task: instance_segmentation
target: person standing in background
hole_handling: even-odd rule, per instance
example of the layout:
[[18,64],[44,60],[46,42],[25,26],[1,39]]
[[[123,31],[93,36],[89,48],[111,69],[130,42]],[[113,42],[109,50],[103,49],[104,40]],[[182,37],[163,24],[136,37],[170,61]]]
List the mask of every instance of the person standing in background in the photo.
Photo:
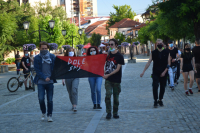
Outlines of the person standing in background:
[[17,70],[17,75],[19,75],[20,69],[20,65],[21,59],[19,53],[19,51],[17,51],[17,54],[15,56],[15,63],[17,68],[16,72]]

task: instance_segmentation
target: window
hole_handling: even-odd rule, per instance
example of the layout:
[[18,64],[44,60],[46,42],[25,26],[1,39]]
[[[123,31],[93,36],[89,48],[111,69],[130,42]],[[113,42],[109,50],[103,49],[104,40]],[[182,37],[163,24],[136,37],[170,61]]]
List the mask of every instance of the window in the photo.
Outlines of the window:
[[111,37],[112,35],[112,30],[111,32]]

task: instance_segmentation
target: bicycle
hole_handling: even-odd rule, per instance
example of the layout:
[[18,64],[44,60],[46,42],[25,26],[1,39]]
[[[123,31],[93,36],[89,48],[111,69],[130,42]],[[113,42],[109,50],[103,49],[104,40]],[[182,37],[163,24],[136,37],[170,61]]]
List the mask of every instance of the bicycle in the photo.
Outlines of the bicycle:
[[35,90],[35,85],[33,79],[34,78],[32,72],[33,74],[34,70],[32,67],[27,77],[25,79],[24,76],[25,75],[27,74],[22,74],[21,72],[19,77],[13,77],[9,79],[7,84],[7,88],[10,92],[14,92],[18,90],[18,88],[23,86],[24,81],[25,81],[29,78],[31,81],[31,86],[33,89],[34,92]]

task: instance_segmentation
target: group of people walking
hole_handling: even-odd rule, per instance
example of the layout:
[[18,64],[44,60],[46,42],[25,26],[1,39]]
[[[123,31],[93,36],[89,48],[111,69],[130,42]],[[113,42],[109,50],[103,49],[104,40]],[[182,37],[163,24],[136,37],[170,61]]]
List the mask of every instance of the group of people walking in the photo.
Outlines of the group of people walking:
[[[184,49],[182,53],[179,52],[177,48],[175,48],[173,43],[171,42],[173,41],[169,41],[168,46],[168,48],[166,47],[161,39],[158,39],[156,43],[157,47],[157,49],[153,51],[143,71],[140,76],[143,77],[144,74],[146,70],[147,70],[153,60],[153,71],[152,75],[153,83],[153,91],[154,103],[154,107],[157,107],[158,105],[163,106],[163,102],[162,100],[164,96],[166,86],[167,82],[167,78],[169,78],[169,85],[172,91],[173,89],[174,91],[175,81],[177,85],[178,84],[178,80],[179,74],[177,77],[176,75],[178,71],[183,74],[184,81],[184,85],[185,93],[188,97],[190,92],[191,96],[193,93],[192,88],[194,81],[194,77],[196,78],[196,82],[198,86],[198,92],[200,92],[200,39],[196,39],[195,44],[197,45],[192,49],[192,53],[189,44],[184,44]],[[190,77],[189,90],[187,88],[188,84],[188,76]],[[158,88],[160,84],[160,93],[158,97]]]
[[[102,77],[89,77],[88,79],[91,91],[91,97],[93,104],[93,109],[102,109],[101,104],[101,86],[104,77],[105,81],[106,96],[105,99],[107,116],[105,117],[110,120],[112,116],[111,97],[112,93],[114,101],[113,110],[113,118],[119,118],[118,112],[119,100],[119,95],[121,91],[121,87],[122,69],[122,65],[124,65],[124,58],[117,49],[118,43],[114,38],[109,41],[109,47],[110,47],[105,64],[105,75]],[[58,83],[55,79],[51,79],[51,75],[54,68],[55,55],[48,52],[49,46],[47,42],[40,42],[39,46],[40,50],[40,54],[34,57],[34,66],[36,74],[34,81],[38,86],[38,95],[40,107],[42,114],[41,120],[45,120],[45,115],[47,111],[48,123],[53,121],[52,117],[53,107],[53,95],[54,83]],[[63,87],[65,84],[69,95],[70,101],[72,105],[72,110],[77,113],[78,98],[78,94],[79,78],[72,78],[70,79],[63,79],[62,81]],[[91,46],[93,47],[88,48],[87,56],[91,56],[99,54],[98,48]],[[75,50],[71,47],[66,50],[65,56],[76,57]],[[47,97],[47,110],[45,103],[45,90]]]
[[[154,107],[157,107],[158,105],[163,106],[163,99],[167,82],[167,78],[169,77],[171,90],[174,90],[175,83],[178,84],[178,77],[174,74],[178,71],[183,74],[184,80],[184,87],[186,95],[193,94],[192,88],[194,80],[194,75],[195,75],[198,86],[200,93],[200,39],[195,40],[196,46],[191,50],[189,45],[187,44],[184,45],[184,51],[180,54],[177,48],[175,48],[171,40],[169,41],[167,49],[162,40],[158,39],[156,43],[157,49],[153,51],[143,71],[140,76],[141,78],[153,60],[153,70],[152,74],[153,84],[153,89]],[[115,39],[110,39],[109,44],[109,50],[110,51],[106,52],[107,56],[105,64],[105,75],[102,77],[89,77],[88,80],[90,86],[91,92],[91,97],[93,105],[93,109],[102,109],[101,104],[101,87],[104,77],[105,81],[105,87],[106,91],[105,98],[106,110],[107,114],[106,119],[111,119],[111,117],[115,118],[119,118],[118,110],[119,102],[119,95],[121,91],[122,65],[124,65],[124,58],[118,50],[117,51],[118,41]],[[45,120],[46,113],[47,113],[48,121],[52,122],[53,103],[54,83],[57,83],[56,79],[52,79],[51,76],[54,68],[54,64],[56,57],[48,51],[49,47],[48,42],[40,42],[39,46],[40,50],[40,54],[36,55],[34,59],[34,68],[36,72],[36,75],[34,79],[35,84],[37,84],[38,88],[38,96],[40,107],[42,114],[41,120]],[[79,78],[71,78],[69,79],[61,79],[64,87],[66,84],[67,91],[69,95],[69,99],[72,105],[72,110],[77,113],[78,98]],[[98,49],[93,46],[89,48],[88,47],[87,56],[92,56],[100,54]],[[71,47],[65,51],[64,56],[76,57],[75,50]],[[27,53],[25,53],[25,59],[23,59],[23,66],[28,69],[29,69],[26,64],[27,58],[29,62],[33,61],[28,59]],[[187,89],[188,75],[190,78],[189,90]],[[45,92],[47,96],[47,110],[45,103]],[[113,110],[111,104],[111,97],[113,93]],[[160,93],[158,96],[158,88],[160,84]],[[177,64],[180,60],[180,66],[178,69]],[[18,56],[16,58],[20,59]]]

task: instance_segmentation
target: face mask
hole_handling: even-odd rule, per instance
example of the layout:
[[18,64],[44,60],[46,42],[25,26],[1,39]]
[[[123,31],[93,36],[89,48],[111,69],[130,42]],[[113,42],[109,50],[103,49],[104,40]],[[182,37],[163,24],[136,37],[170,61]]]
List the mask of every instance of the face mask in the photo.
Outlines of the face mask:
[[185,48],[186,51],[190,51],[190,48]]
[[158,49],[162,49],[163,45],[157,45]]
[[25,56],[28,56],[30,54],[25,54]]
[[40,54],[45,55],[48,53],[48,50],[40,50]]
[[173,47],[173,44],[169,44],[169,47]]
[[74,56],[74,52],[69,52],[69,56],[73,57]]
[[94,52],[90,52],[91,55],[96,55],[96,51],[92,51]]
[[110,48],[111,53],[112,52],[116,50],[114,48],[112,49]]

